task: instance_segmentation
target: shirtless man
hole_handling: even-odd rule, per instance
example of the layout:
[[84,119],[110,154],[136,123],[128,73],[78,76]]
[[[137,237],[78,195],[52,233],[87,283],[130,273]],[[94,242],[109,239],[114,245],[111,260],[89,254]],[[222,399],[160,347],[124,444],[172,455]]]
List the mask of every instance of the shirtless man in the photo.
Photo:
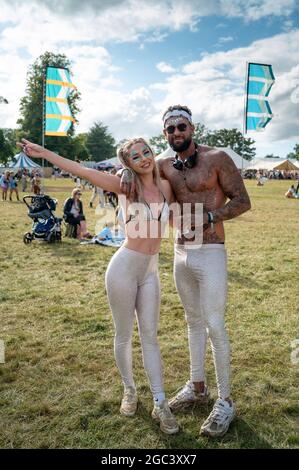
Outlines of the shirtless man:
[[[229,341],[225,326],[225,312],[227,289],[227,267],[223,221],[235,218],[251,208],[251,204],[241,176],[233,161],[224,151],[201,145],[197,146],[193,139],[194,127],[192,123],[192,113],[186,106],[176,105],[168,108],[163,116],[164,134],[170,146],[176,153],[175,157],[162,158],[157,160],[161,177],[166,179],[170,182],[177,201],[183,207],[184,203],[203,203],[203,242],[200,247],[189,249],[184,235],[180,235],[175,241],[174,274],[175,284],[184,307],[187,324],[190,355],[190,378],[185,385],[169,403],[172,410],[182,409],[195,403],[207,403],[209,399],[209,392],[206,385],[204,367],[207,337],[210,338],[216,374],[218,397],[210,414],[201,427],[201,434],[213,437],[223,436],[227,431],[231,422],[235,416],[235,407],[230,395],[230,350]],[[123,189],[129,191],[124,184]]]

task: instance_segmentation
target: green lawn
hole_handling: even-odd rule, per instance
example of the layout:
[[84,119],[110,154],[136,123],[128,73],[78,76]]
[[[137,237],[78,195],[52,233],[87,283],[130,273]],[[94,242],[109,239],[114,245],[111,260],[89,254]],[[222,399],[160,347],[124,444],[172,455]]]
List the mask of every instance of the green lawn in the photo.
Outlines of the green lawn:
[[[291,362],[291,342],[299,337],[298,317],[299,303],[298,273],[299,259],[299,200],[288,200],[283,196],[290,183],[286,181],[268,181],[264,187],[258,187],[250,180],[247,185],[252,201],[252,210],[239,218],[225,223],[229,264],[229,294],[227,310],[227,324],[231,339],[232,359],[232,393],[237,405],[238,417],[225,437],[214,441],[199,436],[199,428],[213,404],[176,415],[182,429],[176,436],[165,436],[151,419],[152,399],[142,364],[140,344],[135,330],[134,349],[136,380],[139,387],[140,405],[135,418],[125,418],[118,413],[123,388],[113,358],[113,326],[104,288],[104,272],[115,249],[93,245],[81,246],[76,240],[64,239],[62,243],[51,245],[37,242],[24,246],[22,239],[23,233],[30,229],[31,223],[23,203],[0,202],[1,224],[1,287],[0,291],[1,327],[0,339],[5,342],[5,364],[0,364],[0,448],[141,448],[188,449],[213,448],[299,448],[299,366]],[[159,336],[164,365],[166,391],[169,396],[188,379],[189,359],[184,314],[172,281],[172,241],[164,241],[160,257],[160,273],[162,285],[162,306]],[[69,194],[73,184],[69,181],[46,180],[46,192],[60,200],[56,214],[61,215],[63,201]],[[113,216],[110,210],[102,219],[88,205],[90,190],[82,194],[90,232]],[[216,394],[214,370],[209,346],[207,357],[207,376],[214,398]]]

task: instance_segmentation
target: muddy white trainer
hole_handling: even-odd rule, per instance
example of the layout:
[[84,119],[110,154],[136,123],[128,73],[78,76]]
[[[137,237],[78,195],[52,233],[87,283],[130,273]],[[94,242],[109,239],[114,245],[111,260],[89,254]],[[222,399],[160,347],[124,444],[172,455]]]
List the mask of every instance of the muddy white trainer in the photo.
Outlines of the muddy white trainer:
[[137,395],[136,391],[133,387],[129,387],[124,391],[124,395],[122,400],[120,409],[120,413],[126,416],[132,416],[136,413],[138,400],[137,399]]
[[169,401],[169,405],[172,411],[177,410],[185,408],[192,405],[196,403],[201,404],[207,404],[210,398],[210,394],[208,389],[205,385],[204,392],[198,392],[194,390],[193,382],[188,381],[182,389]]
[[201,428],[201,434],[206,436],[213,437],[220,437],[224,435],[227,431],[236,414],[235,406],[232,402],[231,406],[226,400],[217,399],[215,403],[212,411],[206,420],[203,424]]
[[159,406],[160,405],[155,405],[153,410],[152,413],[152,418],[155,420],[160,422],[160,427],[161,431],[167,434],[173,434],[178,432],[179,431],[179,427],[177,423],[175,418],[171,412],[167,400],[164,400],[162,404]]

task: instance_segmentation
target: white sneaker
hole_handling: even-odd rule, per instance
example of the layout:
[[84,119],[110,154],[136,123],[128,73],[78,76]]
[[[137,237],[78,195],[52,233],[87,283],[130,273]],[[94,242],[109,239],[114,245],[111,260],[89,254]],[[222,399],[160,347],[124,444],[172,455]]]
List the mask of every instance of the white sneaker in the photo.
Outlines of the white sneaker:
[[227,431],[236,414],[235,406],[232,402],[231,406],[226,400],[221,399],[217,399],[215,403],[212,411],[206,420],[203,424],[201,428],[201,434],[206,436],[213,437],[220,437],[224,435]]
[[123,415],[128,416],[132,416],[136,413],[138,400],[137,399],[137,395],[136,390],[132,387],[127,387],[129,388],[125,389],[123,398],[121,403],[120,412]]
[[194,390],[193,382],[188,381],[182,389],[169,401],[169,405],[172,410],[176,410],[185,408],[194,404],[194,403],[203,404],[207,404],[210,398],[210,394],[208,389],[205,385],[204,392],[198,392]]
[[172,414],[168,404],[167,400],[164,400],[162,404],[159,406],[160,405],[155,405],[153,410],[152,413],[152,418],[155,420],[160,422],[160,427],[161,431],[167,434],[174,434],[178,432],[179,431],[179,427],[174,416]]

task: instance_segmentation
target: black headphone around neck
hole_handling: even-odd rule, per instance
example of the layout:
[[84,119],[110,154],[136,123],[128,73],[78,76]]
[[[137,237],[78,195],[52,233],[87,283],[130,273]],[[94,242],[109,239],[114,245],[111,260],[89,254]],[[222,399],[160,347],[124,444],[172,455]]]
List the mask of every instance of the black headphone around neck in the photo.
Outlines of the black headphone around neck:
[[179,158],[177,154],[175,156],[175,161],[171,164],[173,164],[173,166],[176,170],[183,171],[184,167],[185,167],[190,169],[194,167],[196,163],[198,154],[198,146],[194,141],[195,146],[195,150],[194,154],[193,154],[183,161]]

